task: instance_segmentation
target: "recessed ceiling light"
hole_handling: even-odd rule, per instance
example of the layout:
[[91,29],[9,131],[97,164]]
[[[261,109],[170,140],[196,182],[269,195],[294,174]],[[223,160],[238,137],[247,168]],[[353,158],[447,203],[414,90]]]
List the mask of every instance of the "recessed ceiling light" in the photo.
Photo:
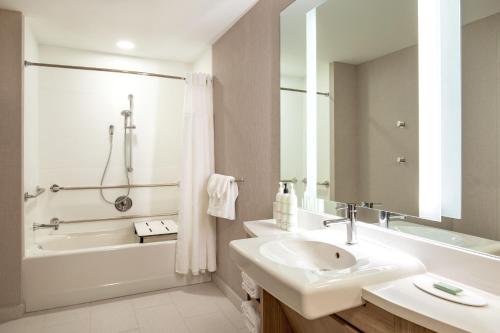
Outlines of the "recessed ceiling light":
[[133,42],[126,40],[121,40],[116,43],[116,47],[127,50],[133,49],[135,48],[135,44]]

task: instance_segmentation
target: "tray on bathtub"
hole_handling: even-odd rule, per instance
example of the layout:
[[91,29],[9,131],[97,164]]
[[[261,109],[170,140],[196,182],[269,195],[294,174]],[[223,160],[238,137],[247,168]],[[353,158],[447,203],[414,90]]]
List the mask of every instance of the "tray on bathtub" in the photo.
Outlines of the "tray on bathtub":
[[139,238],[141,243],[146,243],[160,241],[172,240],[176,240],[177,236],[178,226],[174,221],[170,220],[154,220],[150,221],[136,222],[134,224],[135,232]]

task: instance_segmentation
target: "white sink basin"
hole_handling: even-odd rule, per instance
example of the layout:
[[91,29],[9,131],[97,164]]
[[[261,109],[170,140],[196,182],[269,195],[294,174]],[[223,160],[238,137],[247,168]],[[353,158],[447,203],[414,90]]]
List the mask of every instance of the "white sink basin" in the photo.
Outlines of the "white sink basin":
[[425,272],[424,266],[416,259],[396,250],[361,239],[359,243],[351,246],[345,244],[345,229],[335,230],[331,228],[294,234],[288,233],[281,235],[235,240],[230,243],[230,256],[237,265],[267,291],[307,319],[315,319],[344,310],[360,306],[364,303],[362,296],[362,287],[393,280]]
[[269,242],[260,246],[260,253],[265,257],[280,264],[292,267],[310,270],[328,271],[346,269],[356,264],[356,258],[349,252],[341,248],[334,245],[322,242],[297,239],[284,239]]

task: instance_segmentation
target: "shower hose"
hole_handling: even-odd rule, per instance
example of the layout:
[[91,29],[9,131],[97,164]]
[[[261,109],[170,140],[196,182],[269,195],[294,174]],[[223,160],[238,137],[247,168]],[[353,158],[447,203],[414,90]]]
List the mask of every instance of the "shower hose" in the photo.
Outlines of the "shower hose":
[[112,205],[119,204],[125,201],[129,198],[130,190],[130,180],[126,164],[126,141],[127,143],[126,137],[127,133],[124,130],[124,161],[125,173],[128,187],[126,195],[119,201],[117,202],[109,200],[104,195],[102,187],[103,186],[104,180],[108,170],[112,154],[113,148],[113,138],[114,134],[113,133],[114,129],[113,125],[110,125],[109,130],[109,150],[107,159],[105,167],[103,171],[102,176],[100,182],[100,195],[103,200],[107,203]]

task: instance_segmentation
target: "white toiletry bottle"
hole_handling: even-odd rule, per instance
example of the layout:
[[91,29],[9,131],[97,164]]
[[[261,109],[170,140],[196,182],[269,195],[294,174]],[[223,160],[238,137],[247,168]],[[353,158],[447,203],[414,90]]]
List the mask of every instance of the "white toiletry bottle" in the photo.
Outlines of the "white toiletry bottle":
[[284,188],[280,204],[280,215],[281,221],[280,225],[281,229],[286,230],[287,230],[289,219],[289,204],[290,196],[287,183],[284,183]]
[[284,187],[282,182],[279,182],[279,188],[277,193],[276,194],[276,198],[274,203],[273,204],[273,219],[275,219],[277,225],[280,226],[281,224],[281,204],[282,198],[284,191]]
[[298,228],[298,208],[297,197],[294,189],[293,184],[290,184],[291,188],[290,189],[289,199],[288,212],[288,220],[287,231],[295,232]]

